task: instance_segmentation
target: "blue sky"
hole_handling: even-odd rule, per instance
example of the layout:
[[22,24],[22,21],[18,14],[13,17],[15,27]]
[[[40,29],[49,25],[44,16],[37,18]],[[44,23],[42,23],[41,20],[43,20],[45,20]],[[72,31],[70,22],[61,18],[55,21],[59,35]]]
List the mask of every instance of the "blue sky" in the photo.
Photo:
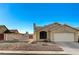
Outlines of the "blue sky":
[[0,4],[0,25],[5,25],[10,29],[17,29],[21,32],[25,33],[27,31],[31,33],[33,32],[33,23],[35,23],[40,26],[46,25],[51,23],[58,22],[62,24],[64,24],[64,23],[74,27],[79,27],[79,4],[77,3],[73,4],[73,3],[68,4],[70,3],[61,3],[63,4],[59,3],[55,4],[57,3],[48,3],[50,4],[44,3],[35,3],[37,4],[31,3],[18,3],[20,4],[16,3],[17,4],[13,3],[8,3],[6,4]]

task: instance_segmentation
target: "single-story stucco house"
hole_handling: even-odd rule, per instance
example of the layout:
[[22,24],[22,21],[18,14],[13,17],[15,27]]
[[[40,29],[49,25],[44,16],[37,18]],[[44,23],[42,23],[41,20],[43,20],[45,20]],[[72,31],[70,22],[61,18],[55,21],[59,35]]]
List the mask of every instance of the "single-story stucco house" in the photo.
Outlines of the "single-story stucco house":
[[34,41],[63,41],[72,42],[73,41],[78,42],[79,41],[78,38],[78,34],[79,30],[68,25],[64,24],[64,25],[57,23],[55,23],[43,26],[38,26],[34,23],[33,25],[34,29]]

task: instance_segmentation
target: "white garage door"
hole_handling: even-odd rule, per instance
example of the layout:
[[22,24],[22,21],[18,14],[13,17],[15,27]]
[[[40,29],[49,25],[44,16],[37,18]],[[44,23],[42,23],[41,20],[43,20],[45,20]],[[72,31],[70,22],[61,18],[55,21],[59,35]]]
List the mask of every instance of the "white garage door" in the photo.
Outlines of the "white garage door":
[[74,33],[54,33],[54,41],[70,41],[68,42],[73,41],[74,41]]

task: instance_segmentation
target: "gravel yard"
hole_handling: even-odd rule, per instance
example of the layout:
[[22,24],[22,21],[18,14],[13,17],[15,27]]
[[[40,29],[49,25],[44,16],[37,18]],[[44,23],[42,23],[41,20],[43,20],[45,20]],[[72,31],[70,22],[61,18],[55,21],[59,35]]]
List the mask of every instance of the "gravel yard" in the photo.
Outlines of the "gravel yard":
[[8,51],[6,50],[13,51],[63,51],[63,49],[56,44],[54,43],[53,43],[39,42],[31,43],[29,44],[25,42],[17,42],[15,43],[0,43],[0,50],[4,50]]

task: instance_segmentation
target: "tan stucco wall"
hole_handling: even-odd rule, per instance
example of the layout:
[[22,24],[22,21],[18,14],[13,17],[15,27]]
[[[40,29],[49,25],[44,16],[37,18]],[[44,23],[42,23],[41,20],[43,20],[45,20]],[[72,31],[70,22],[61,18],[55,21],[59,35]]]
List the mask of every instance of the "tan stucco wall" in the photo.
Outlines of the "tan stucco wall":
[[8,41],[16,40],[19,41],[28,41],[29,40],[29,36],[24,34],[4,34],[4,39]]
[[33,41],[38,41],[38,32],[34,32],[33,39]]
[[78,33],[79,32],[75,32],[75,40],[73,41],[78,42],[78,36],[79,38]]
[[79,37],[79,30],[78,32],[78,39]]

